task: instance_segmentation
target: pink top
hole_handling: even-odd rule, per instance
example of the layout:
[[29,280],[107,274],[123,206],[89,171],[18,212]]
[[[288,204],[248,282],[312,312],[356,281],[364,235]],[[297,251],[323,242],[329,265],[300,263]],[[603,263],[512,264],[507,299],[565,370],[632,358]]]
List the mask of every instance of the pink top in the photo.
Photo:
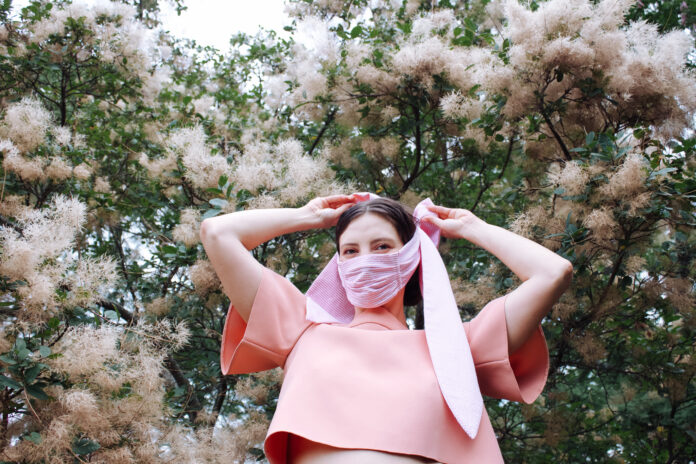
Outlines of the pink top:
[[[365,449],[422,456],[447,464],[478,462],[502,463],[503,459],[492,427],[485,410],[475,439],[471,440],[453,416],[441,394],[428,351],[424,330],[410,330],[388,311],[366,311],[356,315],[351,323],[316,323],[306,320],[306,297],[288,280],[265,267],[247,325],[231,306],[224,327],[221,354],[221,366],[224,374],[236,374],[260,371],[281,366],[285,372],[276,412],[270,425],[264,446],[270,464],[286,464],[288,433],[338,448]],[[533,402],[542,391],[548,374],[548,352],[541,326],[513,356],[508,356],[507,333],[503,296],[489,303],[469,322],[463,323],[469,342],[481,391],[484,395],[516,401]]]

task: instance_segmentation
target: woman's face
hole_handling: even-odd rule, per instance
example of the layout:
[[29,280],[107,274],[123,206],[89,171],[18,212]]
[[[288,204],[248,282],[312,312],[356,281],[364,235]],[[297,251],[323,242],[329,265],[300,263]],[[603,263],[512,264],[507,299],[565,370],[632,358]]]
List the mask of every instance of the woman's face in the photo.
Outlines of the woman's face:
[[379,215],[370,213],[366,213],[352,221],[345,229],[339,240],[339,257],[341,262],[359,256],[375,253],[381,253],[385,254],[392,253],[403,247],[403,243],[400,238],[398,233],[393,224]]

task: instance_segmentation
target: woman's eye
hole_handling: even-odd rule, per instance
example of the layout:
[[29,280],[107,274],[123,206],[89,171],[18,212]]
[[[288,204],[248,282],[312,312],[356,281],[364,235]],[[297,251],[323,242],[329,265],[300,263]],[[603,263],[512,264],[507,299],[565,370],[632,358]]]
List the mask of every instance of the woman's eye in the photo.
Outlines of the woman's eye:
[[356,252],[356,250],[352,249],[345,249],[343,252],[344,255],[348,254],[352,254]]
[[387,244],[379,244],[377,247],[378,250],[386,250],[391,249],[391,246]]

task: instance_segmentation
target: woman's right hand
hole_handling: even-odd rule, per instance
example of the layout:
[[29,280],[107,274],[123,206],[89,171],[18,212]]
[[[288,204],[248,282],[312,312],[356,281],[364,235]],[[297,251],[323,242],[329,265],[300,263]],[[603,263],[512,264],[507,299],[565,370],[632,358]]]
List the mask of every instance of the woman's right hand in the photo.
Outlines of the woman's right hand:
[[325,197],[317,197],[308,202],[305,206],[300,208],[303,209],[315,219],[314,227],[319,228],[326,228],[334,226],[337,222],[341,214],[352,206],[357,202],[353,195],[334,195]]

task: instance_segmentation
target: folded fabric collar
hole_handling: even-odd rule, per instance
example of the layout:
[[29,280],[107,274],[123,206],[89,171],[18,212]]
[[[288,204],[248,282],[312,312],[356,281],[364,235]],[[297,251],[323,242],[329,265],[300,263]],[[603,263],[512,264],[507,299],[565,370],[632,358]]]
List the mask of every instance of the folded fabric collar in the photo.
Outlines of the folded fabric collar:
[[[421,221],[424,217],[436,214],[429,211],[426,207],[433,204],[429,198],[420,202],[414,210],[414,217],[418,226],[415,233],[420,235],[420,285],[423,298],[423,305],[426,341],[440,389],[448,406],[460,425],[473,440],[477,434],[483,411],[483,400],[479,388],[470,348],[452,290],[447,270],[437,249],[440,235],[439,228],[433,224]],[[311,286],[307,293],[307,320],[319,323],[350,323],[355,315],[355,308],[348,300],[338,272],[338,253],[336,253]],[[370,193],[358,193],[353,196],[360,202],[380,197]]]

